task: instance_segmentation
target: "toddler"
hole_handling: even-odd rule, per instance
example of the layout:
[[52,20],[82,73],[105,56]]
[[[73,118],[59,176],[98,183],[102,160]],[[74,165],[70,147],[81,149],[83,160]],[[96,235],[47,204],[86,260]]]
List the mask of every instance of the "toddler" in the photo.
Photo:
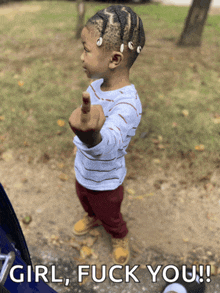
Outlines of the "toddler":
[[145,44],[145,35],[143,25],[141,20],[132,9],[123,5],[114,5],[98,12],[89,19],[82,31],[81,38],[84,50],[81,56],[82,66],[88,78],[95,80],[82,95],[82,106],[73,111],[69,119],[70,127],[76,135],[73,141],[77,148],[75,161],[76,191],[80,201],[85,211],[86,215],[74,225],[73,231],[74,235],[84,235],[94,227],[100,225],[111,235],[113,248],[113,259],[116,264],[124,265],[128,262],[130,254],[129,250],[128,229],[120,211],[123,195],[123,182],[126,175],[125,156],[128,145],[140,122],[142,109],[140,100],[134,85],[130,84],[129,77],[130,69]]

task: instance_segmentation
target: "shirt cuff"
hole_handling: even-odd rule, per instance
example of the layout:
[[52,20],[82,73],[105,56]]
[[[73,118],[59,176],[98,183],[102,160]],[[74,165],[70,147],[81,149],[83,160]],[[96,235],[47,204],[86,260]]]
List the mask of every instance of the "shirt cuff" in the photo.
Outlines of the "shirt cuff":
[[100,132],[102,139],[102,141],[94,147],[88,148],[87,145],[82,142],[78,137],[79,136],[75,136],[73,142],[76,146],[77,148],[86,153],[90,155],[95,157],[96,156],[100,156],[105,152],[107,143],[107,139],[106,136],[102,135],[105,133],[102,133],[102,128]]

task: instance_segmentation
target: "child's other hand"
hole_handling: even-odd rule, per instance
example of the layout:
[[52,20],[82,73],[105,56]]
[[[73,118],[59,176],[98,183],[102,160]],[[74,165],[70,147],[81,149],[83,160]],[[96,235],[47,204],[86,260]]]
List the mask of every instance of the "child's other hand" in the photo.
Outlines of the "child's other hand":
[[82,142],[86,144],[90,147],[97,145],[102,140],[101,136],[100,131],[105,121],[105,116],[101,105],[93,105],[91,106],[90,96],[88,92],[83,92],[82,97],[82,107],[78,107],[77,109],[73,111],[69,119],[69,123],[71,128],[73,131],[79,138]]

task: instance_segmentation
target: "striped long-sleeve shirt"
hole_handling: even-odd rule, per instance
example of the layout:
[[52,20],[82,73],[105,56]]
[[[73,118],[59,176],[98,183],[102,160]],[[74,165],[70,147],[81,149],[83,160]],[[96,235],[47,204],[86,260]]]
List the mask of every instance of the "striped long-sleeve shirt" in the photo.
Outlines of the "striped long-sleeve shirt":
[[97,145],[89,149],[85,144],[81,142],[79,138],[75,136],[73,141],[77,148],[77,151],[75,161],[75,172],[77,181],[83,186],[91,190],[113,190],[123,183],[126,174],[125,157],[127,148],[130,142],[132,136],[134,136],[138,125],[140,122],[142,109],[140,100],[134,85],[126,86],[120,89],[106,92],[102,91],[100,87],[104,79],[94,81],[86,90],[90,93],[91,105],[98,104],[102,105],[106,120],[100,132],[103,140]]

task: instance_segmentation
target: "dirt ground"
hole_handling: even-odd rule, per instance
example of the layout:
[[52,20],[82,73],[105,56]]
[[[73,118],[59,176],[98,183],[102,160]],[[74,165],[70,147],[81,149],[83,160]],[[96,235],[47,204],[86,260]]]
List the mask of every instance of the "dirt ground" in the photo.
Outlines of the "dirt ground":
[[[195,264],[211,264],[213,274],[219,274],[220,260],[219,250],[220,242],[219,236],[220,224],[220,172],[216,170],[209,180],[192,185],[187,183],[183,177],[174,169],[164,170],[155,164],[155,170],[151,175],[125,179],[124,186],[126,191],[123,203],[122,212],[128,225],[131,248],[131,265],[138,264],[142,267],[147,264],[155,265],[160,264],[190,265]],[[44,163],[35,161],[31,161],[24,155],[16,155],[11,149],[2,154],[0,162],[0,175],[1,181],[10,199],[18,217],[28,244],[31,249],[32,256],[38,257],[39,250],[53,251],[68,258],[71,254],[76,263],[101,265],[102,264],[113,265],[111,257],[111,244],[110,239],[102,227],[96,228],[94,234],[81,237],[73,237],[72,230],[74,223],[81,218],[84,213],[75,192],[74,181],[74,169],[67,174],[62,171],[63,165],[52,160]],[[28,224],[23,224],[24,218],[28,215],[33,220]],[[82,250],[86,248],[89,249],[88,255]]]

